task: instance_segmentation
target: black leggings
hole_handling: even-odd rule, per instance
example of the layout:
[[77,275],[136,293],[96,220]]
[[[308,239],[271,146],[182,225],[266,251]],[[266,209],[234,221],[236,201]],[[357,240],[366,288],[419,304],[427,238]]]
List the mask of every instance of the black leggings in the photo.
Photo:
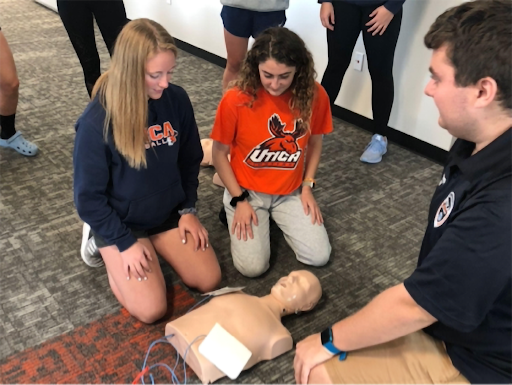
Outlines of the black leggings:
[[402,17],[402,9],[394,16],[383,35],[377,35],[373,36],[366,31],[370,28],[364,25],[371,20],[369,16],[377,7],[373,6],[360,6],[340,1],[332,1],[335,17],[334,31],[327,29],[328,55],[328,64],[321,83],[328,93],[331,103],[337,98],[344,76],[352,58],[352,53],[359,35],[362,30],[365,49],[368,60],[368,67],[372,82],[372,107],[375,132],[385,136],[388,132],[388,123],[394,99],[394,85],[392,69],[395,49],[400,30]]
[[111,56],[112,55],[114,43],[117,36],[127,21],[125,8],[122,0],[57,0],[57,5],[60,17],[63,23],[83,69],[86,87],[90,96],[95,83],[101,74],[100,65],[100,60],[95,41],[93,16],[96,22]]

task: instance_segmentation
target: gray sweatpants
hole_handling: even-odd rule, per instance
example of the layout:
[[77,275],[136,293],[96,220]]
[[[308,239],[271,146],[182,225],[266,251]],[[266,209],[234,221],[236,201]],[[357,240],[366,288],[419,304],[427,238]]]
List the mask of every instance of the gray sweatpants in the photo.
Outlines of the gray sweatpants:
[[258,216],[258,226],[252,225],[253,239],[248,238],[247,241],[237,239],[236,234],[231,233],[232,224],[235,210],[229,203],[232,198],[229,192],[225,189],[223,201],[227,216],[231,242],[231,251],[234,265],[240,273],[248,277],[256,277],[262,274],[269,268],[270,250],[269,217],[271,216],[282,231],[287,242],[294,252],[298,261],[308,265],[321,266],[328,262],[331,251],[331,247],[324,225],[312,224],[311,217],[305,215],[300,196],[300,189],[288,195],[269,195],[248,190],[250,194],[248,200]]

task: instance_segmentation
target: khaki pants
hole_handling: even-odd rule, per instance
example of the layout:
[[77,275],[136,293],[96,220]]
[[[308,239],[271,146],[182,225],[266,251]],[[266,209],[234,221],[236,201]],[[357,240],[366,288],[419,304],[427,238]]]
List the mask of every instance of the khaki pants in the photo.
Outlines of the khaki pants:
[[453,366],[444,346],[443,342],[434,339],[421,330],[398,339],[379,345],[347,353],[347,360],[339,361],[337,356],[325,363],[325,368],[333,384],[354,383],[370,383],[377,384],[381,383],[396,384],[406,383],[439,384],[469,384],[468,380]]

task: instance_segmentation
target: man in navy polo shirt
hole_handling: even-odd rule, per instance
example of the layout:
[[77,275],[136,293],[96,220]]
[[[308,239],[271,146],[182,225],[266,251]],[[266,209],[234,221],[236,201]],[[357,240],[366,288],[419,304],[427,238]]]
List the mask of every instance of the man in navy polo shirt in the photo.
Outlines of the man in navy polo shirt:
[[433,99],[439,111],[439,124],[458,139],[453,146],[430,206],[428,225],[421,249],[417,268],[404,282],[383,292],[357,313],[298,343],[294,364],[297,383],[511,383],[512,264],[512,0],[475,0],[450,9],[436,19],[425,38],[425,45],[433,51],[430,67],[432,77],[424,92]]

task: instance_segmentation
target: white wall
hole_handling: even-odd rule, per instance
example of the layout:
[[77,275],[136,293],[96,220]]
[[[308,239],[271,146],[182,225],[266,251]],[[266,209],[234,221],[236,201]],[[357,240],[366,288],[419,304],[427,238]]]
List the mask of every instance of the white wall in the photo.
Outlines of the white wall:
[[36,2],[53,10],[57,12],[57,0],[35,0]]
[[[395,101],[390,119],[389,126],[435,146],[448,150],[452,143],[452,136],[438,126],[437,120],[438,114],[433,101],[422,93],[429,78],[428,67],[431,53],[423,46],[423,37],[437,16],[450,7],[461,4],[464,0],[407,0],[404,6],[404,12],[401,32],[396,51],[394,68],[395,84]],[[223,37],[223,27],[220,15],[222,7],[219,0],[171,0],[172,4],[168,5],[167,0],[124,0],[127,12],[129,18],[148,17],[164,25],[174,37],[212,53],[225,58],[226,54]],[[287,27],[293,30],[303,38],[314,56],[319,81],[327,64],[327,54],[326,33],[319,20],[320,5],[314,0],[291,0],[291,5],[287,12]],[[359,72],[349,67],[336,104],[361,115],[372,119],[371,102],[371,81],[365,60],[363,71]],[[354,51],[364,52],[364,46],[360,36]]]

